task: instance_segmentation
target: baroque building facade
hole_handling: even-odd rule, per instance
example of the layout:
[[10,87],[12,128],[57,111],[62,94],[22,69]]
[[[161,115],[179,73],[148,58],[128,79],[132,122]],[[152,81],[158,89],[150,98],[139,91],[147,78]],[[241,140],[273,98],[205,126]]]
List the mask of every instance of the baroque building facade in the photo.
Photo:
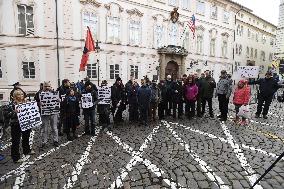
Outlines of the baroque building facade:
[[234,70],[235,71],[237,70],[237,66],[259,66],[260,70],[260,76],[262,77],[268,69],[268,67],[272,62],[275,58],[274,57],[274,51],[276,40],[276,33],[277,27],[274,25],[253,14],[251,9],[246,8],[242,7],[236,15],[235,43],[234,56],[235,61]]
[[[56,88],[59,80],[67,78],[75,82],[87,76],[94,82],[105,80],[112,84],[119,75],[125,83],[132,74],[135,79],[141,79],[146,75],[151,79],[163,79],[169,74],[176,78],[183,74],[200,73],[206,70],[211,70],[214,78],[218,80],[219,72],[224,69],[231,73],[233,72],[235,63],[234,56],[235,31],[236,25],[235,16],[242,6],[229,0],[117,0],[107,2],[102,0],[59,0],[55,1],[45,0],[12,0],[10,1],[0,1],[0,74],[0,99],[7,100],[11,85],[18,81],[22,84],[22,88],[31,94],[36,92],[39,88],[39,83],[47,80],[52,82],[52,87]],[[91,29],[94,39],[99,41],[100,51],[90,54],[89,62],[85,72],[79,72],[79,68],[87,26]],[[194,13],[196,20],[196,27],[195,36],[188,30],[183,29]],[[57,58],[56,17],[56,5],[57,1],[58,47],[58,56]]]
[[279,10],[279,15],[277,31],[276,39],[275,54],[280,64],[279,71],[282,75],[284,72],[284,0],[282,0],[280,1]]

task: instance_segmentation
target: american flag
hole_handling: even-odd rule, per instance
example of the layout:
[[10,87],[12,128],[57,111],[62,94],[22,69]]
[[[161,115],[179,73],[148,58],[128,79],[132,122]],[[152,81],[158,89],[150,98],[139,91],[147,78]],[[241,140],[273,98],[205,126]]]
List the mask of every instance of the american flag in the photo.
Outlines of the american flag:
[[194,15],[193,14],[190,20],[190,21],[187,22],[187,24],[189,27],[189,28],[193,34],[193,38],[195,38],[195,22],[196,20]]

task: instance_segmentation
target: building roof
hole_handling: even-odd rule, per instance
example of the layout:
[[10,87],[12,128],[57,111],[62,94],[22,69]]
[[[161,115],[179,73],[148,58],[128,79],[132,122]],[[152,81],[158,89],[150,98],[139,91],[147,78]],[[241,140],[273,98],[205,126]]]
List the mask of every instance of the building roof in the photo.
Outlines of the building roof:
[[266,20],[265,20],[262,18],[253,13],[253,10],[250,9],[236,2],[231,0],[227,0],[227,1],[237,5],[240,6],[241,9],[240,8],[240,12],[241,10],[248,13],[254,16],[258,19],[259,19],[264,22],[276,28],[277,28],[277,26]]

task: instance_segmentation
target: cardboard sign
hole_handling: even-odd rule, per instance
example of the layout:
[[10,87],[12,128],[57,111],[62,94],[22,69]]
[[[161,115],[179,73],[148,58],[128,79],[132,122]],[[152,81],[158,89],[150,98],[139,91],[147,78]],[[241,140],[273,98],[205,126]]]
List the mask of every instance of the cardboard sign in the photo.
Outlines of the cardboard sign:
[[237,72],[238,78],[258,78],[259,72],[259,66],[238,66],[238,68]]
[[39,94],[41,105],[41,114],[44,115],[51,115],[60,113],[60,102],[59,93],[58,91],[56,92],[42,92]]
[[66,96],[66,94],[62,95],[61,96],[61,101],[63,102]]
[[111,102],[111,87],[105,86],[101,86],[103,87],[98,87],[98,104],[110,104]]
[[91,93],[86,93],[88,94],[82,94],[81,100],[82,104],[82,108],[90,108],[94,106],[92,105],[94,105],[92,101],[93,101],[92,98],[92,97]]
[[36,101],[32,101],[30,102],[24,103],[22,104],[16,105],[16,109],[19,122],[21,130],[24,131],[41,125],[42,123],[40,114],[38,106]]

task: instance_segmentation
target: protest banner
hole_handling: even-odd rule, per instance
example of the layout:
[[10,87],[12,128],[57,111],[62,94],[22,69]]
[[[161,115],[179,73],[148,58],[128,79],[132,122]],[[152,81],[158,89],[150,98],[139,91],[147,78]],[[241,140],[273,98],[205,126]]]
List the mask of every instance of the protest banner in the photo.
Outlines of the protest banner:
[[21,130],[24,131],[41,125],[42,123],[40,114],[38,106],[36,101],[30,101],[32,102],[23,103],[15,106],[16,109],[18,118]]
[[39,94],[41,105],[41,114],[44,115],[51,115],[60,113],[60,102],[59,93],[58,91],[54,92],[49,92],[49,91],[47,92],[42,92]]
[[238,68],[237,72],[238,78],[258,78],[259,72],[259,66],[238,66]]
[[111,102],[111,87],[105,86],[101,86],[103,87],[98,87],[98,104],[110,104]]
[[82,108],[89,108],[93,106],[94,105],[92,101],[93,101],[92,98],[92,94],[90,93],[86,93],[88,94],[82,94],[81,100],[82,104]]

